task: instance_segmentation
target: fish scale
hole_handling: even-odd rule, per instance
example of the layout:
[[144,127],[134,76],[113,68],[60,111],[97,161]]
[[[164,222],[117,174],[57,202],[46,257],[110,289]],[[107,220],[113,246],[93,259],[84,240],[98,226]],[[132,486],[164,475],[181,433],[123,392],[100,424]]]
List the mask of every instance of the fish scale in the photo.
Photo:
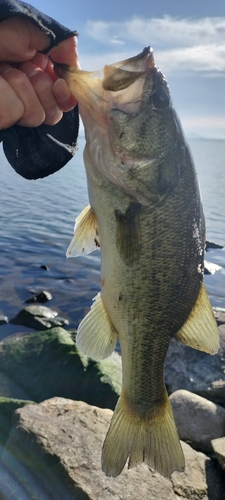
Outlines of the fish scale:
[[205,222],[194,165],[177,116],[173,107],[166,79],[155,65],[151,48],[145,48],[143,52],[134,58],[105,67],[102,72],[91,73],[56,65],[56,73],[65,79],[78,101],[85,129],[86,144],[84,154],[90,204],[76,220],[74,236],[67,252],[67,256],[76,256],[93,251],[100,245],[101,255],[101,292],[97,295],[89,312],[79,326],[76,340],[78,348],[85,354],[96,359],[103,359],[111,354],[118,339],[121,347],[123,380],[121,393],[102,449],[102,469],[109,476],[115,477],[121,473],[128,459],[128,468],[144,462],[165,476],[170,476],[174,470],[184,471],[184,458],[163,378],[164,363],[170,340],[172,336],[189,346],[213,354],[217,351],[219,343],[218,328],[203,284],[205,232]]

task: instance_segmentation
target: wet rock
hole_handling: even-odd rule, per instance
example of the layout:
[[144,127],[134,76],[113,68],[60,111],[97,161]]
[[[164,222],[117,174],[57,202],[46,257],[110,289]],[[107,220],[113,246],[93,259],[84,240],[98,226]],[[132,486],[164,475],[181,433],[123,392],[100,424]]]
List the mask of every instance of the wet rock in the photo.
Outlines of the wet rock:
[[45,306],[37,305],[31,305],[23,308],[10,322],[13,324],[22,325],[38,330],[46,330],[46,328],[51,328],[55,326],[61,326],[68,325],[69,323],[68,319],[64,318],[58,314],[58,312],[52,309]]
[[223,438],[214,439],[212,442],[212,447],[218,461],[221,467],[225,470],[225,437],[221,437]]
[[25,404],[32,403],[31,401],[20,400],[16,399],[1,397],[0,398],[0,455],[1,457],[2,452],[10,433],[12,422],[12,417],[15,410],[24,406]]
[[49,271],[49,267],[46,265],[41,265],[40,268],[44,270]]
[[126,467],[120,476],[115,479],[106,477],[101,470],[101,448],[112,414],[110,410],[93,407],[82,402],[67,400],[60,398],[55,398],[36,405],[28,405],[16,411],[13,418],[13,427],[2,457],[0,482],[1,498],[12,500],[16,498],[38,500],[105,500],[123,499],[176,500],[180,498],[184,500],[221,500],[224,486],[222,477],[222,473],[215,463],[203,454],[197,452],[184,443],[183,447],[186,461],[186,470],[183,474],[174,473],[171,481],[150,470],[144,464],[130,470]]
[[6,375],[3,371],[0,371],[0,396],[9,399],[29,400],[30,398],[29,394],[20,387],[16,382],[17,381],[13,381],[11,377]]
[[205,248],[206,252],[207,251],[212,248],[214,249],[218,248],[216,249],[221,249],[225,248],[223,246],[212,242],[206,241]]
[[49,292],[44,290],[44,291],[38,293],[33,295],[34,296],[24,302],[29,303],[33,303],[37,302],[40,303],[44,303],[48,301],[52,300],[52,294]]
[[8,322],[9,321],[7,316],[1,315],[0,316],[0,325],[7,324]]
[[225,432],[225,409],[202,397],[185,390],[179,390],[170,395],[170,401],[172,406],[176,424],[180,439],[189,442],[195,448],[204,452],[211,452],[212,450],[211,440],[224,436]]
[[213,356],[209,355],[186,346],[173,339],[170,344],[165,364],[165,380],[169,395],[179,389],[183,389],[195,393],[220,405],[225,407],[225,324],[219,325],[220,341],[220,348],[217,354]]
[[59,327],[44,331],[8,338],[0,343],[0,365],[3,372],[22,389],[28,394],[28,398],[38,402],[56,395],[72,399],[80,399],[97,406],[114,408],[121,390],[121,357],[116,353],[103,361],[95,362],[84,356],[77,349],[72,334]]

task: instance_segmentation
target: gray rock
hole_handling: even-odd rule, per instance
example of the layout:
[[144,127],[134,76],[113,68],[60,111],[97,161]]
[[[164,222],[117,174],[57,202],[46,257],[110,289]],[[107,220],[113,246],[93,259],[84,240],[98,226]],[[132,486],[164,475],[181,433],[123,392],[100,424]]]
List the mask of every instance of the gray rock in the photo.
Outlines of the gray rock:
[[225,324],[225,309],[220,307],[215,307],[213,308],[215,316],[218,326],[223,325],[221,324]]
[[121,390],[121,357],[115,352],[111,357],[99,362],[95,362],[82,355],[77,349],[72,334],[58,327],[44,331],[37,332],[5,339],[0,344],[0,362],[1,370],[24,391],[28,394],[30,400],[38,402],[56,395],[72,399],[80,399],[97,406],[114,408]]
[[1,455],[3,450],[6,442],[8,438],[12,423],[12,417],[15,410],[24,406],[25,404],[32,403],[31,401],[29,402],[25,400],[14,399],[10,398],[0,397],[0,457]]
[[8,322],[9,321],[7,316],[1,315],[0,316],[0,325],[7,324]]
[[206,243],[205,248],[207,252],[210,248],[216,249],[215,248],[219,249],[223,249],[224,248],[223,246],[212,242],[206,241]]
[[186,471],[182,474],[174,473],[171,480],[162,477],[158,474],[149,470],[145,465],[129,470],[125,468],[121,475],[115,479],[106,477],[102,471],[100,461],[102,444],[112,415],[111,410],[92,407],[82,402],[77,402],[60,398],[55,398],[36,405],[28,405],[16,411],[13,420],[13,427],[2,458],[0,473],[0,481],[1,499],[13,500],[17,498],[25,500],[88,500],[129,500],[134,499],[163,500],[176,500],[180,498],[184,500],[221,500],[224,486],[221,472],[217,464],[203,454],[197,452],[184,443],[183,447],[186,460]]
[[223,438],[214,439],[212,442],[212,447],[218,461],[221,467],[225,470],[225,437],[221,437]]
[[10,322],[13,324],[22,325],[38,330],[46,330],[46,328],[51,328],[55,326],[61,326],[68,325],[69,323],[68,319],[62,317],[58,315],[58,312],[52,309],[45,306],[37,305],[30,305],[22,309]]
[[0,371],[0,396],[6,398],[10,398],[22,400],[29,400],[30,398],[29,394],[24,391],[17,383],[13,381],[11,376],[7,376],[4,372]]
[[48,301],[52,300],[52,294],[49,292],[44,290],[42,291],[37,293],[33,295],[34,296],[30,298],[25,301],[27,303],[36,303],[36,302],[40,303],[44,303]]
[[173,339],[170,344],[165,364],[165,380],[169,395],[179,389],[184,389],[193,392],[222,406],[225,406],[225,324],[219,325],[220,339],[220,348],[217,354],[213,356],[209,355],[186,346]]
[[180,439],[187,441],[198,450],[206,452],[211,452],[212,450],[211,440],[221,437],[225,435],[225,409],[202,397],[185,390],[178,390],[169,397],[171,403]]

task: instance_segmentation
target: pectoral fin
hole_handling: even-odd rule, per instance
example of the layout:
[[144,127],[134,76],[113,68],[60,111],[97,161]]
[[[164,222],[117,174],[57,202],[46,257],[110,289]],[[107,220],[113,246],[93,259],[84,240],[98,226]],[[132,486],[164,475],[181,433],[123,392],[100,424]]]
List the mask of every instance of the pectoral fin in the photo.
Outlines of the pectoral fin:
[[66,255],[67,258],[80,256],[81,255],[88,254],[100,247],[100,244],[97,219],[93,209],[89,204],[81,213],[77,218],[75,222],[74,235],[72,240],[68,248]]
[[217,325],[210,302],[208,298],[204,283],[202,284],[197,301],[187,320],[180,331],[177,333],[176,338],[181,342],[191,347],[205,352],[211,354],[215,354],[219,348],[219,334]]
[[76,338],[76,344],[79,350],[84,354],[96,360],[100,360],[109,357],[112,353],[116,344],[118,336],[116,330],[112,324],[107,312],[102,301],[100,292],[95,298],[92,306],[89,312],[82,321],[79,326]]
[[141,205],[135,202],[131,202],[128,207],[125,213],[115,210],[116,224],[116,245],[121,258],[127,266],[131,266],[140,259],[141,247],[141,234],[139,216],[140,209]]

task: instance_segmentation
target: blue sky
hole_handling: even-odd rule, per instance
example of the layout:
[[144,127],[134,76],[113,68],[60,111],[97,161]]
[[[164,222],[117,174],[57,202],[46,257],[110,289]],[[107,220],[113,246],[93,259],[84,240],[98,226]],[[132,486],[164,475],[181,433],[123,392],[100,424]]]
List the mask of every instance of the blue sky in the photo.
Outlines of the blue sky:
[[31,4],[68,27],[79,31],[79,50],[82,69],[89,70],[99,69],[106,64],[130,57],[140,52],[144,46],[149,45],[153,47],[156,62],[167,78],[170,87],[174,105],[181,119],[186,134],[196,134],[207,137],[225,138],[225,0],[219,0],[145,0],[83,0],[79,2],[75,0],[30,0]]

